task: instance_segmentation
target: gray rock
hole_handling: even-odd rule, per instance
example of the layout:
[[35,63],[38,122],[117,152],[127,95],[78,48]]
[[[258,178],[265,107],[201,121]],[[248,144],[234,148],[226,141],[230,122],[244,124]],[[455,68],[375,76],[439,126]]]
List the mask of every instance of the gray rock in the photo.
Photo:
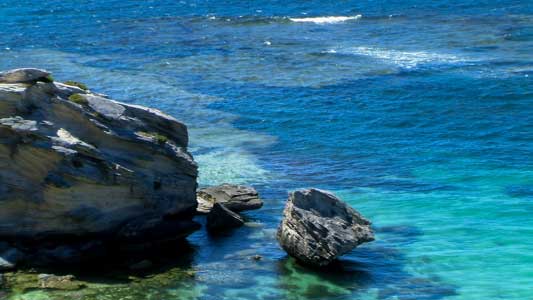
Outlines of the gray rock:
[[0,83],[0,99],[3,99],[0,102],[0,118],[11,117],[16,115],[20,113],[19,107],[23,100],[25,91],[27,88],[27,84],[6,84]]
[[126,110],[126,107],[122,105],[117,102],[101,97],[93,95],[87,95],[81,97],[85,97],[88,102],[88,105],[95,111],[105,117],[111,119],[115,120],[119,120],[124,114]]
[[30,120],[25,120],[18,116],[16,117],[8,118],[4,118],[0,119],[0,126],[4,126],[12,128],[11,129],[20,133],[23,132],[29,132],[36,131],[38,130],[37,123],[36,121]]
[[16,69],[3,72],[0,72],[0,83],[29,83],[34,82],[40,80],[46,81],[50,81],[49,79],[50,73],[44,70],[31,68],[22,68],[20,69]]
[[207,229],[213,232],[218,231],[222,231],[230,229],[239,227],[244,225],[244,221],[241,216],[234,212],[230,210],[221,203],[215,203],[207,216]]
[[350,251],[357,246],[363,243],[373,241],[374,237],[371,227],[371,223],[355,210],[329,192],[313,189],[301,190],[290,193],[283,215],[283,219],[278,229],[277,238],[282,248],[290,255],[307,264],[317,266],[325,266],[340,256]]
[[[104,98],[99,95],[55,82],[38,81],[50,74],[45,71],[30,69],[21,69],[0,73],[0,85],[0,239],[19,241],[69,236],[82,237],[112,237],[128,230],[123,227],[134,222],[140,227],[151,227],[154,219],[176,217],[181,225],[170,231],[168,222],[162,231],[181,238],[191,233],[191,228],[199,228],[191,221],[196,209],[197,166],[187,149],[188,139],[187,127],[172,117],[154,109],[122,103]],[[73,94],[80,95],[86,102],[68,98]],[[137,234],[152,234],[148,229]]]
[[15,248],[7,248],[0,252],[0,272],[14,269],[17,265],[19,263],[24,259],[24,255],[22,252]]
[[198,206],[197,211],[201,213],[208,213],[215,203],[219,203],[224,204],[225,207],[235,212],[262,208],[263,204],[262,200],[260,199],[257,191],[252,187],[244,186],[240,185],[222,184],[223,185],[210,187],[198,190],[197,195]]

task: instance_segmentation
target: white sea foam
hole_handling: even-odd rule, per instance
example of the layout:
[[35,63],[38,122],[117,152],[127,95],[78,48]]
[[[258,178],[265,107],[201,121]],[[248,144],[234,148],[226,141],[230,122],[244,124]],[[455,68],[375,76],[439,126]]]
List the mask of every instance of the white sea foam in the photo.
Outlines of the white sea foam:
[[295,18],[289,18],[291,21],[296,22],[305,22],[319,24],[328,24],[339,23],[344,22],[350,20],[356,20],[362,18],[362,15],[358,14],[360,15],[350,16],[331,16],[317,17]]
[[436,63],[454,63],[465,62],[465,59],[454,55],[428,52],[422,51],[402,51],[385,49],[368,47],[350,47],[337,50],[333,49],[328,53],[335,53],[331,51],[343,54],[351,54],[367,56],[395,64],[401,67],[409,69],[409,68],[413,68],[421,64]]

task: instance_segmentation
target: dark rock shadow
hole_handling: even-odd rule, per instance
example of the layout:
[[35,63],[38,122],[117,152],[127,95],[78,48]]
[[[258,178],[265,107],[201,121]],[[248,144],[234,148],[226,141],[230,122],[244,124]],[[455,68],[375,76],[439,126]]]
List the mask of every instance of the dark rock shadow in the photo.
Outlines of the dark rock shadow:
[[[146,278],[157,274],[161,274],[177,268],[184,270],[190,270],[196,251],[195,247],[186,240],[181,240],[164,243],[159,245],[153,245],[148,249],[133,251],[126,251],[117,249],[108,253],[105,257],[101,257],[97,259],[92,259],[79,264],[36,267],[34,266],[20,269],[20,272],[26,273],[30,273],[62,275],[74,275],[77,280],[90,283],[115,284],[129,283],[135,278]],[[137,269],[130,268],[131,266],[142,261],[149,261],[150,263],[148,267]]]

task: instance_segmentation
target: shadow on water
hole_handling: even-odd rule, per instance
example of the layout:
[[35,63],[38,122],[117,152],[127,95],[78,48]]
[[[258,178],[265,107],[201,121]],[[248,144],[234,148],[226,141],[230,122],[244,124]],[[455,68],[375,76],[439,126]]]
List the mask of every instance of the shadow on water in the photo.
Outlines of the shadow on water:
[[383,237],[381,241],[361,247],[325,268],[317,269],[299,264],[292,258],[286,257],[278,261],[277,270],[279,275],[278,284],[281,289],[285,291],[286,299],[306,300],[311,299],[354,299],[354,297],[362,296],[372,290],[376,291],[376,298],[386,300],[405,300],[410,299],[425,300],[433,300],[442,299],[456,294],[455,287],[443,283],[437,278],[424,278],[415,276],[405,270],[406,259],[401,252],[390,246],[391,240],[395,243],[411,243],[423,233],[417,228],[412,226],[390,226],[386,227],[376,228],[376,232]]
[[[101,259],[77,265],[58,267],[34,267],[20,270],[15,273],[6,273],[4,278],[6,285],[0,296],[0,300],[31,300],[35,299],[54,300],[78,299],[83,300],[112,299],[145,299],[165,297],[173,297],[171,291],[175,288],[181,288],[188,289],[193,297],[196,292],[194,288],[195,274],[192,264],[197,249],[186,241],[177,241],[151,248],[147,251],[125,252],[118,252]],[[39,274],[53,274],[58,276],[71,275],[75,278],[72,285],[68,282],[66,284],[60,283],[60,288],[43,289],[38,278]],[[150,265],[143,268],[132,268],[131,266],[143,261],[150,260]]]
[[[411,262],[400,249],[404,246],[414,243],[424,234],[419,227],[401,224],[390,226],[374,227],[377,237],[375,242],[363,245],[334,262],[329,267],[317,269],[302,265],[288,256],[279,248],[275,239],[275,226],[279,221],[281,201],[265,201],[265,205],[259,213],[251,212],[247,214],[250,219],[266,226],[257,228],[244,227],[218,236],[208,235],[196,240],[201,250],[196,260],[205,272],[199,276],[199,281],[206,283],[208,287],[205,294],[198,299],[263,299],[286,299],[295,300],[334,299],[431,300],[439,300],[456,294],[455,287],[442,282],[439,278],[419,276],[408,271],[408,265],[432,263],[428,258],[423,258],[418,262]],[[284,189],[277,194],[273,195],[275,199],[283,199],[285,193]],[[257,253],[263,257],[260,261],[254,261],[250,258]]]
[[[52,273],[58,275],[64,275],[68,274],[73,275],[80,280],[91,283],[129,283],[134,278],[150,277],[158,274],[165,273],[177,268],[184,270],[190,269],[196,252],[195,247],[185,240],[170,242],[144,250],[128,251],[118,251],[98,260],[85,263],[80,265],[76,265],[59,267],[36,267],[26,270],[42,274]],[[131,266],[146,260],[150,260],[151,266],[144,268],[136,268]]]
[[519,198],[524,198],[533,199],[533,185],[514,185],[510,186],[507,186],[505,190],[506,194],[510,196],[510,197]]
[[[423,278],[406,271],[407,259],[397,247],[415,242],[423,233],[419,228],[406,225],[375,227],[378,240],[360,247],[325,268],[318,269],[302,265],[286,255],[277,245],[271,226],[261,228],[245,226],[216,236],[201,230],[191,238],[191,242],[168,245],[151,252],[149,257],[154,266],[143,271],[132,271],[123,264],[117,264],[112,257],[81,268],[29,270],[33,279],[33,286],[24,281],[19,282],[7,300],[57,300],[78,299],[82,300],[123,299],[143,300],[148,299],[200,299],[204,300],[219,299],[301,300],[328,299],[437,300],[456,294],[455,287],[443,283],[437,278]],[[52,273],[58,275],[71,274],[86,285],[83,289],[70,291],[48,290],[44,291],[34,284],[38,273]],[[128,258],[129,264],[147,259],[146,252]],[[250,259],[258,254],[261,259]],[[269,219],[268,224],[272,225],[275,221]]]

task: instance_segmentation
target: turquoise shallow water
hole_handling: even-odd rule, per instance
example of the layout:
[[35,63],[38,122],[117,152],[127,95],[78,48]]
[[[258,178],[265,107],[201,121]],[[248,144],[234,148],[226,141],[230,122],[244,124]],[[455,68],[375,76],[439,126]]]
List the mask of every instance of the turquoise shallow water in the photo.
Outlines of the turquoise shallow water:
[[[339,2],[307,1],[93,1],[79,5],[64,1],[6,1],[0,2],[0,69],[27,66],[49,68],[59,80],[76,79],[119,100],[157,107],[186,122],[190,128],[192,151],[200,165],[201,185],[234,182],[255,184],[267,200],[264,209],[247,214],[251,224],[226,237],[214,238],[199,232],[188,238],[194,250],[189,265],[198,272],[195,278],[139,287],[111,287],[93,299],[128,299],[115,291],[121,288],[134,299],[446,299],[454,300],[533,299],[533,45],[533,6],[527,1],[343,1]],[[296,265],[277,246],[274,235],[288,190],[311,186],[332,190],[374,222],[378,241],[363,246],[344,257],[333,269],[318,272]],[[55,299],[52,292],[34,291],[11,299]],[[262,254],[264,261],[251,263],[249,255]],[[342,16],[350,18],[343,21],[327,16]]]

